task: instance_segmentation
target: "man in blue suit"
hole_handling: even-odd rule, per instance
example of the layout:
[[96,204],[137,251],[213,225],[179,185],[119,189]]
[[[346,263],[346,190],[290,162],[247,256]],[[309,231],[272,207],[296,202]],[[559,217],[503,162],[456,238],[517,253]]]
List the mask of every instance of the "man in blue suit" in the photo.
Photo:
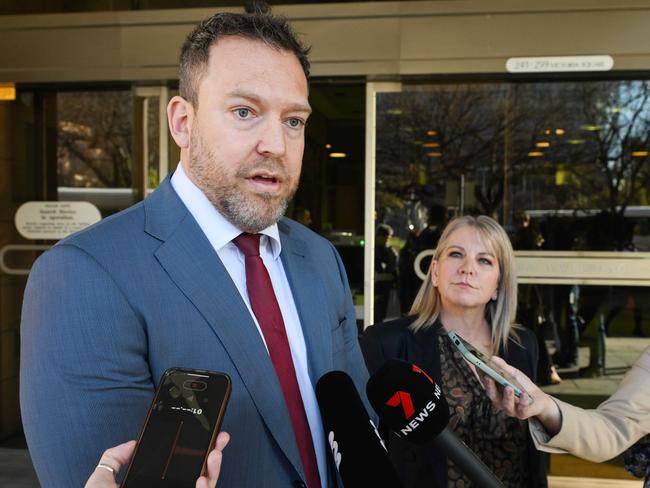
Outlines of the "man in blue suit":
[[[219,487],[332,487],[335,475],[327,458],[327,446],[314,393],[315,382],[327,371],[343,370],[353,378],[359,391],[364,391],[367,372],[358,345],[355,313],[343,266],[334,246],[302,225],[282,217],[299,181],[304,143],[304,125],[309,115],[307,50],[300,44],[285,20],[260,12],[253,14],[216,14],[199,25],[188,37],[181,52],[180,94],[168,103],[170,133],[181,149],[181,165],[148,199],[66,239],[41,256],[32,269],[25,295],[21,328],[21,406],[24,427],[32,458],[42,485],[49,488],[83,486],[105,448],[137,437],[161,374],[171,366],[223,371],[232,378],[232,394],[222,429],[232,434],[219,481]],[[299,395],[298,409],[308,428],[300,436],[282,374],[278,374],[272,348],[247,283],[249,260],[233,241],[242,233],[258,235],[260,253],[281,312]]]

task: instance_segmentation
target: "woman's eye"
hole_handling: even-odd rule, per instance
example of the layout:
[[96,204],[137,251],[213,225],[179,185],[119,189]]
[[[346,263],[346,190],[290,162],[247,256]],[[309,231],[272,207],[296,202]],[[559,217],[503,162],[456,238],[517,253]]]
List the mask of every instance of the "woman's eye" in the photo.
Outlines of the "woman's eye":
[[492,261],[488,259],[484,258],[482,258],[478,261],[482,264],[492,265]]
[[463,255],[458,251],[451,251],[449,254],[450,257],[460,257]]

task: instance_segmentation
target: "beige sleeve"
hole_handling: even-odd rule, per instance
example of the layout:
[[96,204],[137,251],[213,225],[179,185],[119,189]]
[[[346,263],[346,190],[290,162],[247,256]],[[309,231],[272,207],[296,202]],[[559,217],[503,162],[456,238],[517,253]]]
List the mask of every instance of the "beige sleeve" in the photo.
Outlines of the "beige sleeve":
[[644,351],[633,367],[627,373],[615,393],[595,410],[585,410],[556,399],[562,415],[562,426],[560,432],[552,437],[545,431],[543,426],[535,419],[529,420],[529,428],[536,446],[539,450],[555,453],[569,453],[594,462],[601,462],[616,456],[633,444],[644,435],[650,432],[650,346]]

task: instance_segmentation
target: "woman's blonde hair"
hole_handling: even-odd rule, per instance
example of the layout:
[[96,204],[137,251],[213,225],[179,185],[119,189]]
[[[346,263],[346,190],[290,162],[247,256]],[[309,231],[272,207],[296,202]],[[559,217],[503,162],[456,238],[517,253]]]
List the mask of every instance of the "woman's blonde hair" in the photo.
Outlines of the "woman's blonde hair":
[[442,253],[448,244],[449,238],[457,229],[464,227],[471,227],[477,230],[481,238],[491,253],[496,256],[499,267],[499,277],[496,300],[490,300],[486,305],[485,316],[491,327],[492,346],[496,349],[501,345],[505,349],[509,336],[518,341],[516,330],[518,326],[514,324],[517,306],[517,281],[513,249],[509,237],[499,223],[487,216],[482,215],[477,217],[469,216],[458,217],[450,221],[443,231],[433,255],[433,261],[413,303],[408,315],[417,315],[416,319],[410,326],[413,331],[429,327],[436,321],[440,313],[441,305],[441,299],[438,289],[433,285],[431,277],[433,262],[439,260]]

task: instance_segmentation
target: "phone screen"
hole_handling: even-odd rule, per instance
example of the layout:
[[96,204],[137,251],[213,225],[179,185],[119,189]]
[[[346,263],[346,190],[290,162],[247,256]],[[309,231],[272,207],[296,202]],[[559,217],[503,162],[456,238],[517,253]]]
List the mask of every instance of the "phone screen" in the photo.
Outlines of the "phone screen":
[[218,432],[230,391],[230,378],[222,373],[186,370],[174,368],[164,374],[153,401],[142,433],[122,487],[127,488],[146,487],[175,488],[193,486],[202,472],[206,457]]

